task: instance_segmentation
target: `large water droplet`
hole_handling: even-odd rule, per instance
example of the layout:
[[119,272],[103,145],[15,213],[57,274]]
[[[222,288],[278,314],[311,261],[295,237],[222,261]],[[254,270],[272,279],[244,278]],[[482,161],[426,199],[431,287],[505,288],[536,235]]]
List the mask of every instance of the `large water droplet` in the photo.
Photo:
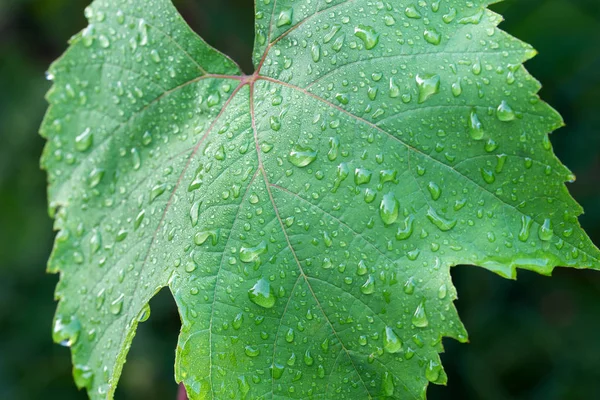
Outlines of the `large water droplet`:
[[93,134],[90,128],[87,128],[75,138],[75,149],[80,152],[83,152],[87,150],[92,146],[93,142]]
[[418,306],[417,307],[412,317],[411,321],[413,325],[420,328],[424,328],[428,326],[428,320],[425,309],[425,300],[422,300]]
[[515,119],[516,117],[515,113],[512,109],[507,103],[506,101],[502,101],[500,105],[498,107],[496,111],[496,115],[499,120],[505,122],[509,122]]
[[385,225],[389,225],[393,223],[397,220],[399,213],[399,209],[400,205],[394,194],[390,192],[384,195],[380,205],[380,216]]
[[419,94],[418,101],[419,104],[423,103],[435,94],[439,93],[440,85],[440,75],[424,74],[418,74],[416,77],[416,81],[418,89]]
[[75,364],[73,368],[73,374],[74,380],[78,388],[81,389],[85,388],[90,389],[92,385],[94,377],[94,373],[89,366],[79,364]]
[[241,247],[239,254],[241,262],[249,263],[253,262],[259,259],[259,255],[266,253],[268,249],[267,242],[263,241],[254,247]]
[[478,115],[476,114],[475,110],[472,110],[470,116],[469,131],[471,138],[475,140],[479,140],[483,139],[484,135],[484,129],[482,124],[479,119]]
[[386,397],[392,397],[394,394],[394,386],[393,375],[387,371],[386,370],[383,374],[382,381],[382,395]]
[[264,308],[272,308],[275,304],[276,298],[270,284],[268,280],[261,278],[248,292],[248,296],[251,301],[257,305]]
[[540,227],[538,231],[538,235],[541,241],[549,241],[553,238],[554,232],[552,226],[551,220],[547,218],[544,222]]
[[432,28],[424,30],[424,37],[427,42],[434,45],[439,45],[441,41],[441,34],[436,30]]
[[531,226],[533,222],[532,218],[528,216],[524,215],[521,218],[521,228],[518,237],[520,241],[525,242],[527,241],[530,235]]
[[383,344],[384,350],[390,353],[399,353],[402,349],[402,342],[390,326],[386,326],[383,332]]
[[54,322],[53,331],[53,340],[61,345],[66,347],[70,347],[76,343],[77,343],[81,330],[81,325],[77,317],[73,316],[68,317],[62,316],[57,316]]
[[457,222],[457,219],[447,219],[440,216],[433,208],[429,208],[427,213],[427,217],[433,225],[434,225],[439,229],[444,232],[448,231],[454,228]]
[[399,226],[396,235],[396,239],[399,240],[405,240],[409,238],[413,233],[414,229],[413,224],[414,226],[414,217],[412,214],[405,218],[403,225]]
[[373,276],[369,275],[367,280],[366,281],[361,287],[360,289],[363,294],[370,294],[374,293],[375,289],[375,280]]
[[360,25],[355,28],[354,32],[355,36],[362,40],[367,50],[371,50],[378,44],[380,35],[375,31],[371,26]]
[[277,19],[276,26],[279,27],[285,26],[287,25],[291,25],[293,16],[293,8],[288,8],[290,9],[282,10],[280,13]]
[[294,165],[298,167],[305,167],[312,163],[312,162],[316,160],[317,156],[317,151],[311,148],[298,145],[291,150],[288,158],[290,162]]

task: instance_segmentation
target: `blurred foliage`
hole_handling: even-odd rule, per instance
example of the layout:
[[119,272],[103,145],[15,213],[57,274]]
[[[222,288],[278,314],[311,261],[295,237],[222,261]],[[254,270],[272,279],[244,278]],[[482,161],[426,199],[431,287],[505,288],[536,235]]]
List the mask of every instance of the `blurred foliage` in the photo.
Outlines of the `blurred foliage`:
[[[52,246],[53,232],[46,210],[45,176],[37,165],[44,141],[36,134],[46,106],[43,96],[50,86],[43,76],[47,66],[66,49],[66,40],[85,25],[82,9],[89,3],[84,0],[0,0],[0,399],[86,399],[73,384],[68,350],[52,343],[50,331],[54,308],[53,291],[58,277],[45,274],[45,264]],[[450,379],[448,388],[430,388],[430,399],[567,399],[572,400],[600,398],[600,342],[596,339],[600,328],[600,274],[589,271],[557,270],[552,279],[521,271],[518,282],[507,281],[481,269],[466,266],[454,268],[453,275],[460,297],[457,308],[470,334],[471,344],[463,345],[445,339],[447,351],[443,358]],[[552,136],[556,154],[579,178],[568,188],[587,211],[580,220],[596,244],[600,240],[600,0],[510,0],[493,6],[506,17],[502,28],[533,45],[542,54],[525,65],[543,84],[542,97],[561,112],[568,126]],[[174,303],[165,289],[151,302],[152,316],[138,331],[117,394],[116,399],[175,399],[176,386],[173,380],[173,361],[179,322]],[[253,0],[178,0],[177,6],[193,28],[210,43],[239,62],[246,73],[252,70],[250,58],[253,37]]]

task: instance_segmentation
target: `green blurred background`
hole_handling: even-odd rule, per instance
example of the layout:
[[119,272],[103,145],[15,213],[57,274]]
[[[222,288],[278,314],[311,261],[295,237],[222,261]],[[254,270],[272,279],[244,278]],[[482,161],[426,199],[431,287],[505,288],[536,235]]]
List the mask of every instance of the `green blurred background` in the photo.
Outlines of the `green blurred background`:
[[[53,291],[58,277],[45,274],[45,265],[53,240],[52,224],[46,213],[45,176],[37,165],[44,141],[36,134],[46,106],[43,96],[50,86],[43,76],[47,66],[66,49],[68,38],[86,25],[82,14],[87,0],[0,0],[0,400],[56,399],[66,400],[87,398],[72,383],[68,350],[52,343],[50,331],[54,308]],[[445,339],[447,350],[443,358],[450,379],[448,387],[431,387],[429,399],[600,399],[600,273],[557,269],[552,279],[521,271],[518,282],[507,281],[481,269],[465,266],[454,268],[453,275],[460,297],[457,306],[470,335],[471,344],[465,346]],[[561,112],[568,125],[552,137],[556,153],[579,179],[568,187],[587,212],[580,220],[596,244],[600,241],[600,0],[512,0],[493,6],[507,18],[502,27],[512,34],[534,45],[542,55],[527,63],[528,70],[543,83],[542,97]],[[173,361],[179,322],[175,306],[166,290],[152,301],[153,316],[141,327],[132,347],[117,394],[116,399],[174,399],[177,388],[173,379]],[[248,72],[252,70],[250,58],[253,37],[253,0],[179,0],[176,5],[193,28],[211,44],[230,55]]]

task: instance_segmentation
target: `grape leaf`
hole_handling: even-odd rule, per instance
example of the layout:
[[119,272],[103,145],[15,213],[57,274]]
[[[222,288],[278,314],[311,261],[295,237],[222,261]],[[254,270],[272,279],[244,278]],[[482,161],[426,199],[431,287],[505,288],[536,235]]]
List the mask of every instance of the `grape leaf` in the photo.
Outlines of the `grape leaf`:
[[183,324],[176,353],[176,380],[184,382],[190,398],[320,398],[325,399],[424,398],[428,382],[443,384],[447,381],[439,359],[443,336],[467,341],[467,334],[455,311],[450,266],[472,263],[513,279],[518,267],[549,275],[555,266],[599,269],[600,253],[579,226],[580,206],[571,198],[563,183],[575,178],[554,156],[547,134],[563,125],[560,116],[536,96],[540,86],[521,65],[536,53],[531,47],[496,28],[502,18],[486,8],[490,1],[387,2],[371,0],[257,0],[256,8],[255,74],[246,77],[232,60],[216,51],[191,31],[169,0],[97,0],[85,11],[90,25],[72,38],[70,48],[50,69],[49,109],[40,131],[48,140],[41,163],[48,172],[50,208],[58,232],[48,271],[62,274],[55,294],[59,302],[53,333],[55,341],[71,347],[75,381],[93,399],[112,399],[136,326],[150,317],[149,299],[167,285],[177,302]]

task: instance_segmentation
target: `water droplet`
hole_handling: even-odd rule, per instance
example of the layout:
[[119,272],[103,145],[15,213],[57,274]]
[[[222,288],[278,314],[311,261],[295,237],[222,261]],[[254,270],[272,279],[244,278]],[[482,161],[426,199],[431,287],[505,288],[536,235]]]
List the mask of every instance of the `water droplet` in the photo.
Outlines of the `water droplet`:
[[405,8],[404,12],[407,17],[413,19],[420,19],[421,17],[421,15],[414,5],[409,5],[409,6]]
[[247,380],[245,376],[242,375],[237,378],[238,387],[241,399],[244,400],[246,399],[248,394],[250,391],[250,385]]
[[281,365],[282,364],[273,363],[273,364],[271,367],[272,375],[275,380],[280,379],[282,376],[285,369],[285,366]]
[[192,204],[192,205],[190,209],[190,218],[192,226],[196,226],[199,220],[200,212],[200,208],[202,204],[202,201],[198,200]]
[[432,28],[424,30],[424,39],[429,43],[435,45],[439,45],[441,41],[441,34],[436,30]]
[[232,326],[235,330],[239,330],[243,322],[244,318],[244,314],[241,312],[239,312],[234,318],[232,322]]
[[267,242],[263,241],[254,247],[241,247],[239,254],[241,262],[250,263],[258,260],[260,255],[266,253],[268,249]]
[[336,137],[331,137],[329,140],[330,149],[327,156],[330,161],[335,161],[333,160],[337,159],[339,146],[339,141]]
[[301,168],[307,166],[317,159],[317,151],[311,148],[298,145],[291,150],[289,155],[288,160],[294,165]]
[[447,286],[444,284],[443,284],[439,287],[438,292],[438,298],[440,299],[444,299],[447,295]]
[[389,82],[389,97],[392,98],[396,98],[400,96],[400,89],[398,85],[395,82],[394,78],[392,77]]
[[440,216],[433,208],[429,208],[427,213],[427,217],[431,223],[439,229],[444,232],[448,231],[454,228],[457,222],[457,219],[447,219]]
[[399,353],[402,349],[402,342],[390,326],[386,326],[383,332],[383,344],[384,350],[390,353]]
[[367,50],[371,50],[378,44],[380,35],[375,31],[371,26],[360,25],[355,28],[354,32],[355,36],[362,40]]
[[394,194],[390,192],[384,195],[380,205],[380,216],[384,224],[388,225],[393,224],[397,220],[399,213],[399,209],[400,205]]
[[424,74],[418,74],[416,77],[416,81],[419,93],[418,103],[421,104],[428,100],[431,97],[439,92],[440,84],[440,75]]
[[293,16],[293,8],[288,8],[290,9],[282,10],[280,13],[277,19],[276,26],[279,27],[285,26],[287,25],[291,25]]
[[160,183],[152,187],[150,194],[150,203],[151,203],[158,197],[163,194],[166,190],[167,185],[163,183]]
[[458,80],[452,84],[451,90],[454,97],[459,97],[462,93],[462,87],[460,79]]
[[521,218],[521,229],[519,233],[518,237],[520,241],[525,242],[527,241],[530,235],[530,231],[533,221],[531,217],[524,215]]
[[109,306],[109,310],[112,314],[116,315],[120,314],[123,306],[124,298],[124,294],[120,294]]
[[394,386],[393,375],[387,371],[386,370],[383,374],[382,381],[382,395],[386,397],[392,397],[394,394]]
[[84,388],[91,389],[94,377],[94,373],[89,366],[79,364],[75,364],[73,368],[73,374],[74,380],[78,388],[80,389]]
[[541,241],[550,241],[552,238],[554,234],[551,221],[550,219],[546,218],[543,223],[540,227],[538,231],[538,235]]
[[86,128],[84,131],[75,138],[75,149],[80,152],[83,152],[87,150],[92,146],[93,142],[93,134],[90,128]]
[[321,48],[319,44],[315,42],[312,46],[311,49],[311,54],[312,58],[315,63],[319,61],[321,56]]
[[275,304],[276,298],[270,284],[268,280],[261,278],[248,292],[248,296],[251,301],[257,305],[264,308],[272,308]]
[[412,234],[414,230],[414,217],[413,215],[409,215],[409,216],[405,218],[403,225],[399,226],[396,235],[396,239],[399,240],[405,240],[409,238]]
[[307,366],[312,366],[314,362],[314,358],[312,356],[310,352],[311,351],[307,349],[304,356],[304,361]]
[[481,175],[484,180],[486,183],[491,184],[495,182],[495,176],[493,172],[484,168],[480,168]]
[[77,343],[81,330],[81,325],[79,321],[76,316],[64,317],[66,316],[57,316],[54,322],[53,331],[52,333],[54,342],[58,343],[63,346],[70,347],[76,343]]
[[430,194],[433,200],[437,200],[440,198],[442,191],[440,187],[434,182],[429,182],[428,186],[427,187]]
[[260,349],[257,347],[249,345],[246,345],[244,351],[245,349],[245,354],[250,357],[256,357],[260,355]]
[[360,260],[358,264],[357,271],[357,275],[362,276],[364,275],[368,272],[368,268],[364,261],[365,260]]
[[372,172],[371,171],[364,168],[357,168],[355,169],[355,173],[354,180],[356,185],[367,184],[370,182],[372,176]]
[[295,333],[293,329],[294,328],[289,328],[285,335],[285,338],[286,342],[291,343],[293,342],[295,337]]
[[142,309],[138,316],[138,322],[142,323],[148,320],[151,314],[150,304],[145,304]]
[[499,121],[508,122],[513,121],[516,117],[515,113],[512,109],[507,103],[506,101],[502,101],[500,105],[498,107],[496,111],[496,115]]
[[438,380],[440,376],[441,368],[440,364],[432,360],[431,359],[427,365],[425,372],[426,379],[431,382],[435,382]]
[[422,300],[418,306],[417,307],[412,317],[411,321],[413,325],[420,328],[424,328],[428,326],[428,321],[425,309],[425,300]]
[[415,281],[413,277],[410,277],[405,283],[403,289],[406,294],[413,294],[415,289]]
[[361,292],[364,294],[373,294],[375,291],[375,280],[373,276],[369,275],[367,280],[360,288]]
[[482,124],[479,119],[478,115],[476,114],[475,110],[472,110],[470,116],[469,132],[472,139],[476,140],[480,140],[483,139],[484,135],[484,129]]

